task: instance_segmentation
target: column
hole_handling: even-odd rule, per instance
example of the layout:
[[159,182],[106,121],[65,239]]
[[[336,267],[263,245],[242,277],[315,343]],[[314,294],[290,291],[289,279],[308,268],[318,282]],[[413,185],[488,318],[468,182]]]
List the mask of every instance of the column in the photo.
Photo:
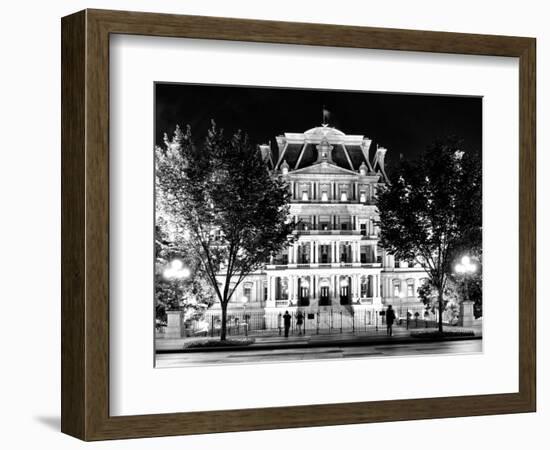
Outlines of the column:
[[313,264],[314,262],[314,249],[315,241],[310,241],[310,263]]
[[289,275],[288,277],[287,275],[287,280],[288,300],[291,301],[293,300],[293,284],[292,282],[293,276]]
[[331,241],[331,263],[335,263],[336,261],[336,243],[335,241]]
[[271,291],[272,283],[271,279],[272,277],[268,275],[267,278],[267,299],[266,297],[265,301],[270,301],[272,300]]
[[277,295],[276,289],[277,277],[273,276],[272,279],[271,295],[271,299],[274,300],[276,300],[276,293]]
[[318,263],[319,261],[319,243],[318,241],[314,241],[314,257],[313,261],[314,263]]
[[340,261],[340,241],[336,241],[335,244],[335,262],[339,263]]
[[312,278],[312,287],[311,285],[312,297],[313,299],[318,300],[319,296],[318,297],[318,292],[319,284],[318,275],[314,275],[310,278]]

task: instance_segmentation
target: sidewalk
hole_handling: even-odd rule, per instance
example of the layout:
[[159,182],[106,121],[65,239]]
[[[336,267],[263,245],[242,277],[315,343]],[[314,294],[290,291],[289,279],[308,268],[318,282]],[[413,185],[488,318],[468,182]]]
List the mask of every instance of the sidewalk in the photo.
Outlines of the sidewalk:
[[[156,353],[186,353],[232,351],[248,351],[278,349],[294,349],[307,348],[353,346],[386,345],[405,344],[427,342],[482,339],[480,335],[466,337],[462,336],[457,336],[441,338],[416,338],[411,336],[411,332],[416,330],[402,327],[394,327],[393,336],[387,336],[385,328],[380,330],[375,334],[363,334],[348,332],[324,334],[291,335],[287,338],[279,336],[277,332],[266,335],[250,335],[249,339],[254,339],[254,343],[247,345],[239,345],[223,347],[210,347],[184,348],[185,343],[196,341],[216,340],[217,338],[156,339]],[[245,339],[245,335],[229,336],[228,339]]]

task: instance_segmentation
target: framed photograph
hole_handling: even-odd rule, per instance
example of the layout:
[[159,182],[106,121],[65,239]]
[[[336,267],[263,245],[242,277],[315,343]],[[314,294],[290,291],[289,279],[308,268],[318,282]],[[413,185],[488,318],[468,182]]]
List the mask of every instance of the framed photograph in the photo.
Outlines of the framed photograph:
[[95,440],[359,423],[536,411],[535,39],[527,38],[97,10],[87,10],[62,18],[62,431],[85,440]]

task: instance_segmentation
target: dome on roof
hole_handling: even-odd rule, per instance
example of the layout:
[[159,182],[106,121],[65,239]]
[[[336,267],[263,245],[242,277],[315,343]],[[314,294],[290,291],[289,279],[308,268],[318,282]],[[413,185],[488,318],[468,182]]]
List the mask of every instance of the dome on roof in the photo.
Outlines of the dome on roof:
[[304,135],[311,136],[327,137],[330,136],[345,136],[345,133],[333,127],[329,127],[328,125],[322,125],[324,126],[315,127],[308,130],[304,132]]

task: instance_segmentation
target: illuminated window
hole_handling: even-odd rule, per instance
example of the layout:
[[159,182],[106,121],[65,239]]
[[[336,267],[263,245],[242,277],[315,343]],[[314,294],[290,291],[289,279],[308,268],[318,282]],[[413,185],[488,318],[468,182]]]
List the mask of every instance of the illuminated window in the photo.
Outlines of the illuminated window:
[[325,191],[323,191],[321,195],[321,201],[325,202],[328,201],[328,193]]
[[361,191],[360,194],[360,201],[361,203],[365,203],[367,200],[366,193],[365,191]]
[[342,191],[344,192],[341,192],[341,201],[348,201],[348,195],[346,191]]
[[245,283],[243,289],[243,297],[247,299],[245,300],[248,302],[251,300],[252,284],[253,283]]
[[362,277],[361,280],[360,291],[360,295],[362,298],[366,298],[368,295],[368,278],[366,277]]
[[395,297],[399,297],[400,295],[400,280],[394,280],[393,283],[393,296]]
[[307,191],[303,191],[302,194],[302,201],[308,201],[309,199],[308,193]]
[[408,280],[407,281],[407,297],[414,297],[414,280],[410,279]]

